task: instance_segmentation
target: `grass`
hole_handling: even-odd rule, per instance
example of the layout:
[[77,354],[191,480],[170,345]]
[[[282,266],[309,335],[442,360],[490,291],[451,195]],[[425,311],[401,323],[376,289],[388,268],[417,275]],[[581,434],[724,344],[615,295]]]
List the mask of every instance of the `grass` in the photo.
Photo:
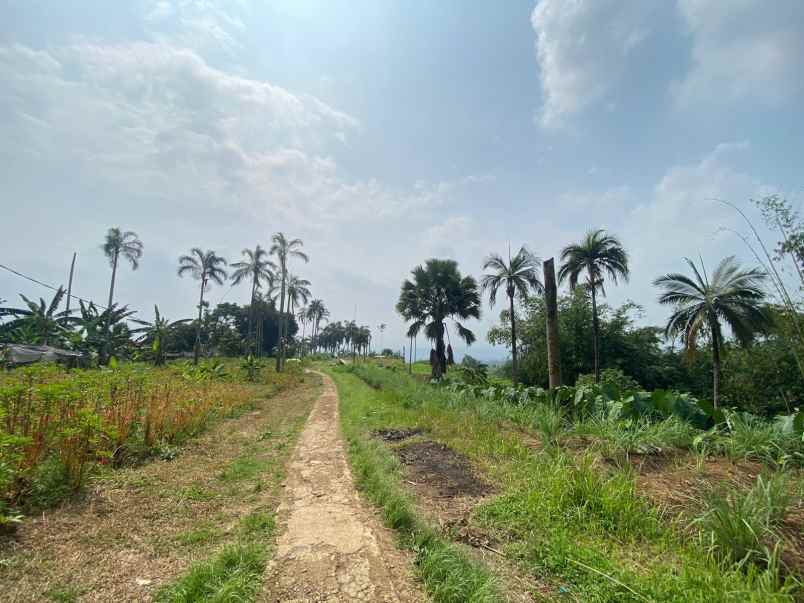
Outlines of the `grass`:
[[163,603],[187,603],[199,601],[218,602],[253,600],[261,585],[266,556],[265,547],[254,544],[238,544],[227,547],[213,559],[195,566],[177,582],[157,593],[156,600]]
[[441,603],[495,603],[502,600],[494,580],[488,570],[472,559],[458,546],[442,538],[417,513],[412,500],[401,485],[401,471],[398,462],[388,449],[369,437],[366,427],[366,413],[371,412],[381,394],[373,390],[353,375],[343,372],[332,372],[341,396],[341,422],[348,444],[348,452],[358,488],[381,510],[385,523],[398,532],[401,545],[416,552],[416,567],[426,589],[434,601]]
[[[547,585],[556,600],[567,598],[585,601],[791,601],[800,590],[795,580],[764,564],[737,564],[711,553],[705,539],[690,537],[691,532],[708,533],[702,525],[686,526],[669,519],[638,494],[630,465],[612,469],[599,462],[600,449],[581,455],[556,445],[534,450],[510,424],[513,412],[520,412],[527,423],[556,440],[559,427],[556,418],[546,413],[541,423],[534,409],[494,408],[490,402],[464,398],[416,381],[397,371],[360,366],[351,375],[344,369],[333,370],[342,398],[344,429],[358,458],[356,465],[376,465],[381,484],[392,480],[391,492],[379,497],[371,493],[384,487],[374,482],[362,486],[405,532],[416,517],[407,494],[398,487],[398,473],[386,448],[368,440],[367,434],[379,428],[422,428],[433,438],[468,456],[498,488],[501,494],[474,511],[471,522],[496,536],[505,555],[523,571]],[[692,432],[676,419],[650,424],[583,426],[614,443],[611,452],[630,453],[650,448],[673,447],[688,440]],[[366,386],[355,378],[365,378]]]

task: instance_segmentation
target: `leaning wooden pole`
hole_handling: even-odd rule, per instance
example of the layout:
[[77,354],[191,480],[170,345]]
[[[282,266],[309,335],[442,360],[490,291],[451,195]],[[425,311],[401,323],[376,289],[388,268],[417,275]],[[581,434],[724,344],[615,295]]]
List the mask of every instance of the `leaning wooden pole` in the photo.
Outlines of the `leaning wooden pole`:
[[71,302],[72,293],[72,287],[76,257],[77,253],[74,252],[72,259],[69,277],[67,294],[66,309],[67,314],[69,315]]
[[558,313],[557,300],[557,290],[554,259],[551,258],[543,262],[543,268],[546,314],[547,360],[548,365],[549,385],[551,389],[561,385]]

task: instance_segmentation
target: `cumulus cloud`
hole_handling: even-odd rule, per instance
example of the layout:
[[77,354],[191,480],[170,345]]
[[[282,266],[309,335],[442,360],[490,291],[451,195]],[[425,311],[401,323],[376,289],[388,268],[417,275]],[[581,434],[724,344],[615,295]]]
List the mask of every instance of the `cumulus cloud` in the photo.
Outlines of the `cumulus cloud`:
[[539,119],[543,126],[559,126],[566,117],[579,112],[604,99],[625,77],[630,59],[651,32],[650,16],[660,4],[655,0],[626,3],[610,0],[586,2],[578,0],[541,0],[533,10],[531,22],[537,36],[536,47],[544,98],[544,102]]
[[677,99],[682,105],[743,100],[756,100],[768,105],[776,105],[803,91],[804,81],[801,76],[804,71],[804,4],[798,0],[781,0],[771,3],[755,0],[742,0],[731,2],[711,2],[704,0],[678,0],[679,10],[692,36],[692,54],[693,64],[688,74],[674,89]]

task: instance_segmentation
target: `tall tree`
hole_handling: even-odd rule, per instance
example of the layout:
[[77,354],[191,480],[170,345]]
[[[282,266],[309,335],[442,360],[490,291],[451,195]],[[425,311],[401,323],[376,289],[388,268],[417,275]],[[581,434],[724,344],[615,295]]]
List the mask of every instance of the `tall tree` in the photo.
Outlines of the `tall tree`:
[[307,308],[307,318],[311,321],[313,329],[312,336],[312,345],[314,349],[318,347],[318,341],[320,324],[322,320],[327,320],[330,314],[322,299],[313,299],[309,304]]
[[515,297],[526,299],[532,290],[540,294],[544,288],[538,276],[539,264],[540,260],[534,256],[523,246],[513,258],[509,257],[507,261],[501,256],[497,254],[488,255],[482,268],[491,272],[484,275],[481,280],[482,291],[488,292],[490,307],[494,306],[499,288],[504,288],[509,300],[509,308],[511,332],[512,356],[512,379],[515,386],[518,381],[517,346],[515,308]]
[[178,277],[182,277],[188,274],[193,278],[201,282],[196,331],[196,338],[194,346],[194,363],[197,364],[200,352],[202,321],[202,313],[204,305],[204,296],[207,286],[211,281],[222,286],[227,278],[227,273],[224,268],[227,264],[226,260],[211,250],[204,251],[197,247],[191,250],[190,255],[182,255],[179,259]]
[[665,331],[667,336],[681,336],[688,352],[694,351],[699,336],[703,333],[708,333],[712,347],[713,375],[713,405],[718,406],[720,395],[721,363],[721,350],[723,343],[722,323],[726,324],[742,345],[749,344],[757,333],[766,332],[770,325],[770,319],[762,304],[766,296],[762,288],[768,275],[760,269],[741,269],[733,255],[722,260],[715,270],[710,281],[702,263],[700,271],[690,259],[684,258],[692,271],[693,277],[678,273],[667,274],[655,280],[653,284],[665,290],[659,297],[660,303],[674,306],[675,310],[668,320]]
[[280,320],[279,347],[276,362],[276,371],[281,370],[283,365],[283,357],[285,346],[285,339],[287,331],[287,322],[285,314],[285,300],[287,288],[288,272],[288,262],[292,257],[308,263],[309,257],[301,250],[304,242],[299,238],[288,240],[284,233],[278,232],[273,235],[270,254],[277,258],[281,282],[280,287]]
[[428,339],[436,343],[431,364],[432,378],[439,379],[446,373],[447,367],[444,339],[447,319],[452,319],[455,323],[458,335],[469,344],[475,341],[475,334],[456,319],[480,318],[481,299],[476,281],[470,276],[462,276],[454,260],[430,259],[424,265],[417,266],[412,272],[413,280],[404,280],[396,309],[406,321],[412,321],[408,331],[409,336],[415,336],[423,328]]
[[568,245],[562,250],[561,257],[563,263],[558,274],[560,281],[568,280],[571,288],[575,288],[582,273],[586,273],[586,288],[591,294],[593,315],[593,348],[595,381],[600,382],[600,362],[599,345],[600,333],[597,306],[597,290],[605,296],[604,276],[608,276],[616,285],[619,277],[627,282],[629,276],[628,255],[620,241],[602,229],[589,231],[580,243]]
[[287,285],[288,315],[294,316],[297,308],[301,305],[307,304],[311,296],[310,287],[310,281],[291,274],[288,278]]
[[256,353],[258,348],[254,334],[254,329],[256,306],[256,295],[264,283],[270,289],[273,285],[275,278],[276,265],[268,259],[268,251],[258,245],[253,249],[243,249],[244,260],[230,265],[234,270],[231,276],[234,285],[238,285],[245,280],[250,281],[251,287],[250,303],[248,319],[248,338],[252,353]]
[[[129,261],[133,270],[137,269],[143,253],[143,245],[134,231],[123,231],[118,227],[108,229],[102,249],[109,260],[112,272],[107,307],[112,309],[117,269],[121,257]],[[101,357],[101,362],[108,362],[110,350],[105,349]],[[111,325],[107,323],[106,330],[107,343],[111,340]],[[111,312],[108,317],[111,318]]]

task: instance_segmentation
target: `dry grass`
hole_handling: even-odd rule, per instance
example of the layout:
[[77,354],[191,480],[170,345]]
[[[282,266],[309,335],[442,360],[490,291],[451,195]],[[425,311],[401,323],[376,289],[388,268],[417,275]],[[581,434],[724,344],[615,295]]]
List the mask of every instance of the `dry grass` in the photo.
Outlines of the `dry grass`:
[[150,599],[159,587],[177,577],[196,561],[204,559],[236,539],[240,520],[256,510],[274,511],[286,459],[317,394],[320,380],[306,375],[299,386],[255,403],[255,411],[220,423],[200,437],[188,443],[174,461],[157,461],[141,467],[110,472],[91,481],[85,498],[26,521],[13,540],[0,544],[0,601],[140,601]]

